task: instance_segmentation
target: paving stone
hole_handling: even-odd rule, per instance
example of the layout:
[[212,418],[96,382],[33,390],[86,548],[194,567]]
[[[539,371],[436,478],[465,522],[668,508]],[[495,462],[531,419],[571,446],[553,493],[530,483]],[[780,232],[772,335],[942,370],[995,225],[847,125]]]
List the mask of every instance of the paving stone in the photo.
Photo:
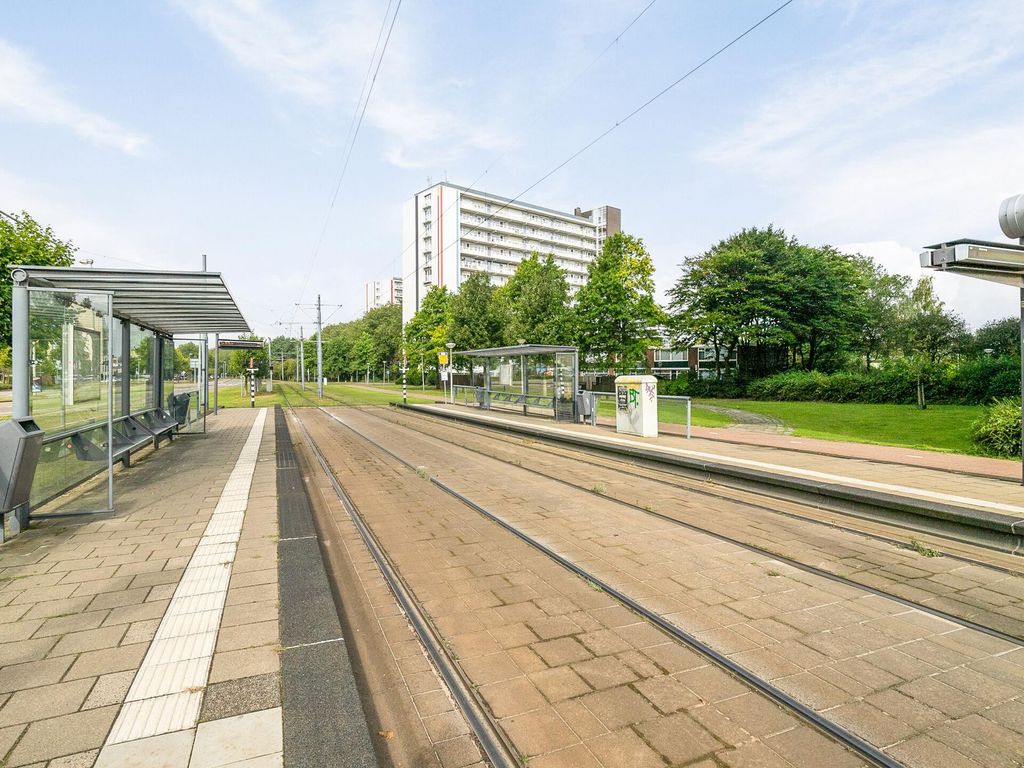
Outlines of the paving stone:
[[275,672],[210,684],[205,691],[200,716],[200,722],[219,719],[281,706],[281,681],[279,673]]
[[630,688],[622,686],[585,695],[579,699],[610,731],[659,717],[658,712],[642,697]]
[[82,709],[88,709],[123,703],[136,674],[136,670],[130,670],[102,675],[97,679],[84,704]]
[[31,662],[9,666],[0,670],[0,692],[8,692],[50,684],[58,682],[74,661],[73,657],[62,657]]
[[15,692],[0,711],[0,727],[67,714],[78,710],[95,681],[90,678],[81,680],[38,687]]
[[529,757],[553,751],[570,746],[578,742],[578,738],[559,716],[547,708],[533,711],[513,716],[501,721],[502,728],[507,732],[521,752]]
[[588,684],[575,672],[570,667],[558,667],[535,672],[530,675],[530,679],[541,693],[551,702],[556,702],[581,695],[592,690]]
[[702,756],[709,755],[721,749],[723,745],[703,728],[686,715],[681,713],[656,720],[642,723],[637,727],[647,743],[673,764],[689,763]]
[[127,628],[122,625],[81,631],[63,635],[50,652],[49,656],[59,656],[116,647],[121,641]]
[[39,660],[45,657],[56,641],[51,638],[41,638],[7,642],[0,644],[0,666],[6,666]]
[[95,764],[95,768],[182,768],[188,766],[192,751],[195,729],[188,729],[122,743],[110,745],[103,748]]
[[246,678],[252,676],[278,672],[280,668],[280,659],[277,649],[269,646],[221,652],[214,655],[209,678],[211,684],[233,679]]
[[97,748],[102,745],[117,713],[117,707],[113,706],[80,712],[31,723],[9,758],[9,765],[17,766]]
[[587,744],[604,766],[630,766],[630,768],[663,768],[665,764],[660,755],[650,748],[631,729],[623,729],[593,739]]
[[516,678],[514,679],[482,686],[478,690],[485,700],[496,718],[502,718],[523,713],[544,706],[547,702],[540,692],[528,678]]
[[65,677],[69,680],[84,677],[94,677],[113,672],[138,669],[148,647],[147,642],[138,644],[85,652],[79,655]]
[[280,754],[282,747],[281,708],[275,708],[202,723],[197,727],[190,768],[214,768],[267,755]]

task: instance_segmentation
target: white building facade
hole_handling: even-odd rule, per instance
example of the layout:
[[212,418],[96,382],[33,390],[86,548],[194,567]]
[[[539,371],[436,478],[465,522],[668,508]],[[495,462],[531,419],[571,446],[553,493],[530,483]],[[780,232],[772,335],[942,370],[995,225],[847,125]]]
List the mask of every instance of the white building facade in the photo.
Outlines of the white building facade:
[[364,312],[391,304],[402,305],[402,278],[392,278],[386,281],[367,281],[364,286],[365,304]]
[[610,206],[572,213],[557,211],[446,183],[438,183],[421,191],[403,205],[402,243],[404,287],[403,322],[407,323],[417,312],[426,293],[435,286],[444,286],[454,293],[467,276],[475,272],[486,273],[494,285],[503,285],[514,272],[521,260],[534,252],[553,255],[558,266],[566,271],[570,291],[574,293],[586,280],[588,264],[595,258],[605,238],[621,230],[621,211]]

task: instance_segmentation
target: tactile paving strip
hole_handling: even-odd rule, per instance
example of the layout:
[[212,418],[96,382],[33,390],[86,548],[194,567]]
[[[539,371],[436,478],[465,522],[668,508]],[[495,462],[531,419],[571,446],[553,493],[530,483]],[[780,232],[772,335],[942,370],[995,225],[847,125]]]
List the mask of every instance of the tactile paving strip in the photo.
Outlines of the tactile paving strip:
[[263,433],[267,409],[260,409],[251,430],[219,499],[203,536],[181,578],[106,743],[114,744],[194,727],[198,720],[203,690],[207,681],[236,551]]

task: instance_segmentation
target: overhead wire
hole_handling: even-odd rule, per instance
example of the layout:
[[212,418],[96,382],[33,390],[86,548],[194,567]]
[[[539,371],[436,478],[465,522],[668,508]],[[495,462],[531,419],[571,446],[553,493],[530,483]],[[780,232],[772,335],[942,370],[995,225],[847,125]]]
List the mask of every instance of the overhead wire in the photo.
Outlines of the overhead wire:
[[[571,154],[513,197],[509,199],[475,225],[461,231],[460,236],[477,231],[499,214],[588,150],[717,58],[756,30],[794,2],[794,0],[786,0],[770,12],[692,67],[679,77],[663,88]],[[417,268],[403,277],[403,281],[418,272]],[[408,246],[401,255],[409,251]],[[455,202],[445,210],[450,210]]]
[[[627,24],[586,66],[554,92],[546,98],[544,102],[529,112],[523,122],[528,122],[549,106],[573,86],[603,58],[606,53],[613,48],[630,29],[638,22],[658,0],[650,0]],[[476,186],[494,167],[501,160],[507,157],[510,153],[506,152],[495,156],[488,165],[471,183],[466,189],[470,191],[477,191]],[[412,246],[410,245],[401,251],[390,263],[393,264],[404,256]],[[451,210],[457,202],[456,198],[441,212],[441,216]]]
[[[389,1],[367,72],[367,76],[373,67],[374,58],[376,58],[376,66],[367,87],[366,77],[357,103],[353,121],[350,125],[349,138],[341,169],[331,197],[330,204],[314,248],[303,287],[298,299],[300,304],[309,285],[330,221],[338,196],[350,162],[355,144],[387,49],[402,2],[398,0],[382,47],[380,47],[380,37],[387,22],[391,7],[391,0]],[[379,46],[380,54],[376,56]]]

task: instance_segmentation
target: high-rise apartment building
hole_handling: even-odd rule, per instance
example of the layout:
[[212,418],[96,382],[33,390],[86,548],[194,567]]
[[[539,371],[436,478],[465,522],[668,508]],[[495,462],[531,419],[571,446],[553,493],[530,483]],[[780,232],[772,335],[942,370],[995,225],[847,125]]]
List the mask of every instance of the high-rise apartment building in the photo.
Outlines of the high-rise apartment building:
[[621,230],[621,210],[607,205],[584,213],[577,208],[575,213],[562,212],[447,183],[439,183],[422,190],[404,204],[402,249],[406,296],[403,305],[403,322],[408,322],[418,310],[425,295],[433,286],[445,286],[454,293],[468,274],[484,272],[496,286],[504,284],[522,259],[533,252],[553,255],[558,265],[566,271],[570,289],[573,293],[585,282],[588,264],[594,259],[605,238]]
[[364,285],[365,301],[365,311],[392,304],[402,305],[402,278],[392,278],[386,281],[369,281]]

